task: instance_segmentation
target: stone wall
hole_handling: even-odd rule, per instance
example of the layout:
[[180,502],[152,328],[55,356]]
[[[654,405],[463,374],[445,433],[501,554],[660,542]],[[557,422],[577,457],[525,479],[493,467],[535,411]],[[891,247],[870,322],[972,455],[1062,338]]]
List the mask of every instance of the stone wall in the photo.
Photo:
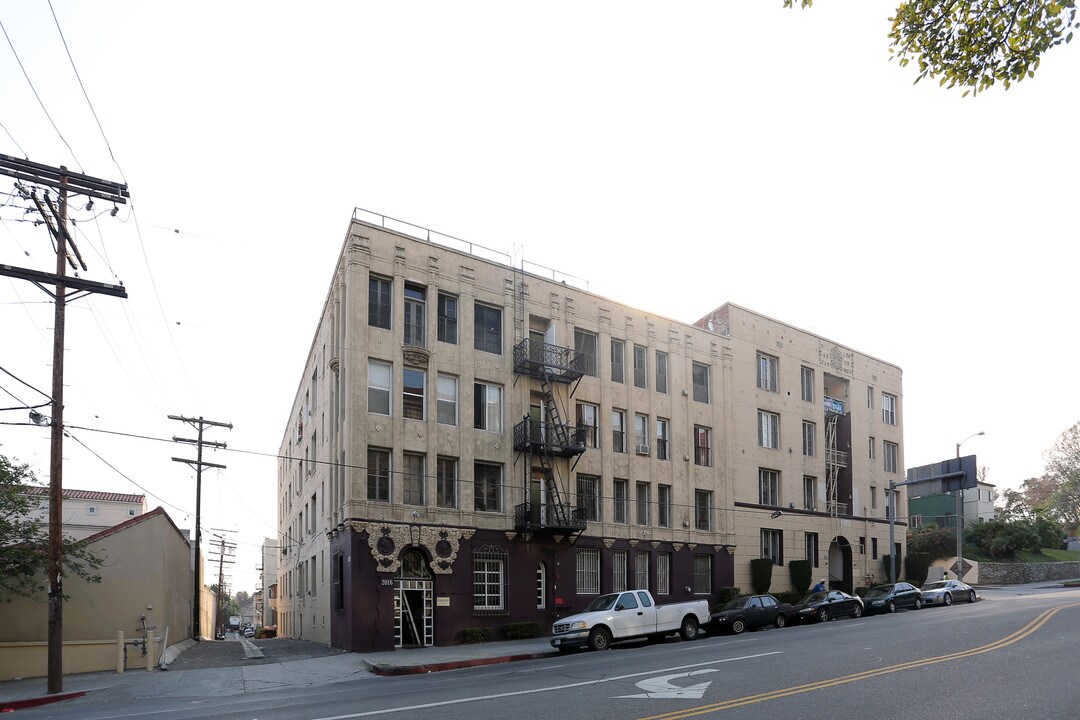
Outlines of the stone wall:
[[1080,562],[1026,563],[1002,563],[980,562],[978,566],[978,585],[1003,585],[1020,584],[1049,581],[1057,581],[1080,578]]

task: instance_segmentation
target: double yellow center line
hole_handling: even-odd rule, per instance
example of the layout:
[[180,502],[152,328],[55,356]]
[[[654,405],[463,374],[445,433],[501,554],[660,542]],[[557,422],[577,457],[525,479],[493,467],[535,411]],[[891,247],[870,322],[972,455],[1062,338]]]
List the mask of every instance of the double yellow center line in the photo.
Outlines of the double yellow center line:
[[1036,631],[1058,612],[1065,609],[1080,606],[1079,602],[1048,609],[1021,629],[995,642],[968,650],[903,663],[807,684],[785,688],[759,694],[647,717],[640,720],[676,720],[725,710],[837,686],[901,671],[964,658],[1003,648],[1025,638]]

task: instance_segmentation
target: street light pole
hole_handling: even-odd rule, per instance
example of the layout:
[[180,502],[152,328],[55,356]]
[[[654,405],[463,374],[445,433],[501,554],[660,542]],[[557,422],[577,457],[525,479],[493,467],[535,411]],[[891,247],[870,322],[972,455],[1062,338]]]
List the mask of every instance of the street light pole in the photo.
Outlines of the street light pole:
[[[961,479],[961,487],[957,490],[956,511],[956,533],[957,555],[957,579],[962,581],[965,574],[963,563],[963,500],[964,490],[962,485],[963,479]],[[972,438],[985,435],[985,431],[980,431],[956,443],[956,459],[960,460],[960,448],[963,443]]]

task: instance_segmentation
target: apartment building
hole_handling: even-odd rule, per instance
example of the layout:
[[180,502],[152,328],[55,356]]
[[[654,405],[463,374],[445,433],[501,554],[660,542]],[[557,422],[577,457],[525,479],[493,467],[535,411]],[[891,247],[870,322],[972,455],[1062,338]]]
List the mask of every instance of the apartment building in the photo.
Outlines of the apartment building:
[[[146,513],[145,495],[62,488],[62,501],[61,520],[63,533],[75,539],[85,539],[101,531],[115,526]],[[45,486],[28,486],[24,492],[33,498],[35,505],[29,516],[46,524],[49,520],[49,488]]]
[[[519,267],[497,252],[357,209],[350,224],[282,440],[278,476],[280,550],[277,601],[279,633],[357,651],[461,642],[463,628],[488,628],[498,638],[507,624],[533,620],[545,628],[556,617],[580,610],[599,593],[646,587],[664,602],[713,597],[722,586],[749,586],[749,559],[764,556],[775,559],[774,589],[789,586],[786,560],[812,556],[839,588],[859,584],[868,569],[859,550],[888,536],[882,488],[901,465],[900,369],[729,303],[692,325],[671,320],[592,294],[573,278],[539,266]],[[855,407],[852,393],[868,398],[869,407]]]

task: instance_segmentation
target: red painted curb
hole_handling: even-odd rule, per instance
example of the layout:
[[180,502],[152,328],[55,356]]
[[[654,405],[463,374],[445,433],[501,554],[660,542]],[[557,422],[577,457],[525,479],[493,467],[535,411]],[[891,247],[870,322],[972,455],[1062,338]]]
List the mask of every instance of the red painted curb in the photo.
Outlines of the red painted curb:
[[87,695],[83,690],[78,692],[62,693],[40,697],[21,700],[9,701],[4,701],[0,706],[0,712],[9,712],[30,707],[34,707],[75,698]]
[[548,652],[544,653],[536,653],[473,659],[413,666],[397,666],[375,665],[371,667],[371,673],[382,676],[396,676],[428,673],[479,666],[550,657],[553,653]]

